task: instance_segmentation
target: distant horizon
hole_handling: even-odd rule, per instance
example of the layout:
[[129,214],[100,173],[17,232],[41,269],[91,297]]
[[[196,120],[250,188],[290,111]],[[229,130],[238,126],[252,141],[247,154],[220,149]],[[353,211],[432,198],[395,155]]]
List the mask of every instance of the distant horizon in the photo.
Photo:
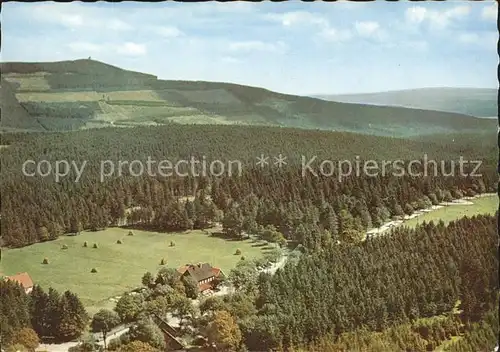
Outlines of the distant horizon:
[[498,5],[494,2],[386,2],[358,3],[342,1],[335,3],[251,3],[245,2],[223,3],[21,3],[9,2],[2,5],[2,61],[54,61],[91,57],[125,69],[156,74],[160,79],[214,81],[261,87],[286,94],[310,96],[312,91],[321,94],[357,94],[429,87],[495,86],[498,61],[496,46],[498,39],[496,24]]
[[[426,87],[407,88],[387,90],[380,91],[360,92],[330,93],[299,94],[284,93],[284,92],[274,90],[261,86],[254,86],[239,82],[232,82],[217,80],[208,81],[204,80],[188,79],[178,79],[164,78],[160,77],[153,72],[146,72],[136,71],[125,68],[103,61],[90,57],[90,60],[113,66],[122,69],[156,76],[160,80],[164,80],[200,82],[224,83],[240,85],[256,88],[265,89],[276,93],[288,95],[293,95],[316,98],[320,97],[331,96],[365,95],[383,93],[388,93],[409,91],[418,90],[445,89],[466,89],[489,90],[498,90],[498,87],[472,87],[462,86],[452,87],[448,86]],[[32,64],[41,63],[53,63],[84,60],[89,60],[89,58],[83,58],[69,59],[65,59],[54,61],[7,61],[1,60],[0,63],[34,63]]]
[[324,96],[332,96],[355,95],[364,95],[382,93],[391,93],[408,91],[421,90],[444,89],[451,89],[462,90],[460,89],[467,90],[465,89],[474,90],[472,89],[481,90],[498,90],[498,87],[494,87],[462,86],[457,86],[453,87],[449,86],[437,86],[433,87],[424,87],[408,88],[385,90],[381,91],[359,92],[335,93],[318,93],[309,95],[313,97]]

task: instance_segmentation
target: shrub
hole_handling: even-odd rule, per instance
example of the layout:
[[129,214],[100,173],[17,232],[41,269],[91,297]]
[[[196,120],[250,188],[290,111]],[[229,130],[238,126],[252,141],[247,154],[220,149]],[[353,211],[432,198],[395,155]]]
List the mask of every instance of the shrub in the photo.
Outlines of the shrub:
[[279,249],[275,248],[264,254],[264,258],[270,262],[274,262],[273,263],[278,261],[282,255],[282,253]]
[[88,243],[86,240],[83,245],[83,247],[86,247],[84,248],[88,247]]
[[4,351],[9,352],[28,352],[27,348],[24,345],[20,344],[14,344],[9,346],[8,346],[6,350]]
[[17,345],[23,346],[20,350],[19,347],[11,349],[14,351],[34,351],[38,346],[40,341],[38,336],[35,331],[30,328],[22,328],[14,332],[14,336],[12,338],[12,344]]
[[162,258],[160,262],[160,265],[166,265],[166,262],[164,258]]
[[198,346],[205,346],[208,342],[207,338],[206,338],[202,336],[196,336],[194,340],[193,341],[193,345]]
[[134,236],[134,233],[131,231],[129,231],[128,234],[128,236]]
[[175,244],[172,240],[170,243],[170,247],[174,247],[175,245]]
[[124,333],[126,334],[122,334],[119,338],[120,341],[122,345],[125,345],[130,343],[130,334],[128,333]]
[[97,249],[98,248],[98,244],[96,243],[94,243],[93,246],[93,248]]
[[123,243],[122,240],[119,239],[119,241],[118,239],[116,243],[118,244],[122,244]]
[[63,244],[61,247],[61,249],[65,250],[69,248],[68,247],[66,244]]
[[113,351],[119,349],[121,347],[122,343],[119,337],[117,338],[115,338],[109,341],[108,346],[108,350]]
[[49,262],[48,258],[44,258],[42,262],[42,264],[49,264]]
[[91,271],[91,273],[97,273],[97,269],[96,268],[92,268]]
[[236,249],[235,254],[236,255],[241,255],[241,253],[242,253],[240,249]]
[[243,256],[242,255],[240,259],[242,260],[245,260],[245,257]]

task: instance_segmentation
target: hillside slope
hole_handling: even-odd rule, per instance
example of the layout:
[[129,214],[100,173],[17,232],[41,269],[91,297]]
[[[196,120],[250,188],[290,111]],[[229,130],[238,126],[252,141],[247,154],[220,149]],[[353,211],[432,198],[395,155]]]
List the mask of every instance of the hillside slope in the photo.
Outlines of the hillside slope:
[[[477,119],[464,115],[443,112],[331,102],[314,98],[282,94],[259,88],[227,83],[192,81],[180,81],[158,80],[156,76],[125,70],[93,60],[78,60],[49,63],[5,63],[1,65],[2,77],[12,89],[15,99],[10,99],[11,106],[14,102],[23,109],[16,108],[7,119],[2,119],[1,129],[25,129],[26,121],[33,121],[39,124],[39,129],[54,131],[83,129],[110,126],[156,125],[172,122],[187,124],[227,124],[275,126],[342,131],[400,137],[405,137],[441,133],[483,132],[495,127],[494,122]],[[6,105],[2,99],[2,108]]]
[[315,97],[331,101],[388,106],[393,106],[450,112],[480,117],[497,117],[497,90],[486,88],[423,88],[420,89],[393,91],[374,93],[343,95],[319,95]]
[[12,127],[16,130],[26,130],[28,131],[33,130],[40,131],[45,129],[38,123],[36,118],[31,116],[21,105],[16,98],[15,94],[9,82],[8,82],[2,78],[0,88],[0,103],[1,109],[0,126],[7,128]]

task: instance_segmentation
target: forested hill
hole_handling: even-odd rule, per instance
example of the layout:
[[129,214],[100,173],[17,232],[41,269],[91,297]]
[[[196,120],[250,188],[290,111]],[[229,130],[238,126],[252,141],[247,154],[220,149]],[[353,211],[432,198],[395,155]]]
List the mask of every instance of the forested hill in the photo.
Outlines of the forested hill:
[[49,160],[127,160],[144,159],[148,157],[174,159],[206,156],[208,160],[225,160],[236,159],[246,162],[254,163],[261,154],[276,156],[280,153],[300,164],[302,156],[310,157],[317,156],[318,160],[353,160],[357,156],[364,160],[404,160],[421,159],[425,154],[437,160],[457,160],[461,156],[470,160],[485,160],[493,165],[496,161],[495,130],[486,135],[482,134],[446,135],[433,135],[412,139],[406,139],[358,134],[347,132],[333,132],[292,128],[251,126],[199,125],[184,125],[172,123],[160,126],[145,126],[125,129],[105,128],[72,132],[28,133],[7,133],[2,135],[1,144],[5,147],[2,151],[2,173],[19,172],[22,161],[35,156]]
[[192,81],[180,81],[158,80],[156,76],[125,70],[93,60],[78,60],[48,63],[3,63],[1,67],[2,75],[2,94],[1,106],[4,113],[1,122],[2,129],[51,131],[74,130],[107,126],[120,126],[153,125],[175,122],[186,124],[225,124],[281,126],[353,132],[369,134],[401,137],[443,133],[482,132],[495,128],[495,121],[486,121],[459,114],[392,107],[370,106],[332,102],[314,98],[282,94],[259,88],[227,83]]
[[[305,246],[315,248],[325,240],[304,235],[298,224],[314,226],[314,234],[321,237],[317,215],[323,212],[327,203],[332,214],[323,214],[323,227],[341,238],[356,237],[373,224],[379,224],[393,216],[399,216],[446,200],[495,190],[496,149],[493,145],[476,147],[430,140],[420,141],[332,132],[256,126],[189,126],[173,124],[166,126],[119,129],[110,128],[76,132],[8,134],[2,137],[0,191],[2,195],[1,224],[3,244],[10,246],[20,246],[55,238],[62,233],[75,232],[81,229],[98,229],[117,224],[118,220],[128,215],[130,223],[139,223],[159,231],[174,231],[204,227],[222,216],[235,227],[237,233],[254,224],[274,225],[290,239],[294,239]],[[446,177],[440,173],[434,177],[392,177],[379,172],[373,176],[355,172],[340,181],[328,168],[317,176],[309,172],[301,173],[301,155],[308,160],[317,157],[310,165],[316,174],[323,160],[337,161],[347,159],[387,161],[422,159],[426,154],[435,160],[458,160],[461,155],[466,160],[485,160],[481,169],[482,177]],[[185,175],[161,175],[156,168],[163,159],[174,163],[192,158],[202,161],[205,156],[209,166],[212,160],[220,160],[227,168],[222,175],[215,176],[209,172],[201,177],[189,172]],[[56,160],[65,160],[80,167],[86,161],[86,166],[80,179],[75,183],[75,169],[57,182],[54,177],[22,176],[22,164],[29,159],[36,161],[48,160],[54,168]],[[137,160],[146,165],[148,157],[155,162],[151,174],[138,175],[136,166],[131,173],[130,163]],[[242,160],[243,167],[241,175],[227,173],[229,161]],[[101,161],[114,161],[115,171],[101,179]],[[280,153],[287,158],[283,168],[277,168],[274,163]],[[338,232],[329,222],[336,213],[341,217]],[[255,165],[261,154],[267,158],[268,166]],[[178,202],[186,196],[195,198],[194,202]],[[129,162],[123,167],[118,166],[120,161]],[[357,224],[354,234],[351,224]]]

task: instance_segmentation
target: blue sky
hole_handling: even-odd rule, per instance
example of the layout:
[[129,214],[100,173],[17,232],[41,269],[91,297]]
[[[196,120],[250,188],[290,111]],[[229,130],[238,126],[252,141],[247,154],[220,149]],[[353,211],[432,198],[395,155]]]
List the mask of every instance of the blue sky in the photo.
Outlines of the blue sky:
[[497,33],[496,28],[497,4],[493,1],[473,2],[459,1],[435,2],[414,2],[332,3],[291,1],[286,3],[128,3],[5,3],[2,7],[2,61],[53,61],[91,57],[120,67],[154,74],[163,79],[223,81],[258,86],[285,93],[300,94],[355,93],[426,87],[497,87],[496,71],[498,62],[496,50]]

